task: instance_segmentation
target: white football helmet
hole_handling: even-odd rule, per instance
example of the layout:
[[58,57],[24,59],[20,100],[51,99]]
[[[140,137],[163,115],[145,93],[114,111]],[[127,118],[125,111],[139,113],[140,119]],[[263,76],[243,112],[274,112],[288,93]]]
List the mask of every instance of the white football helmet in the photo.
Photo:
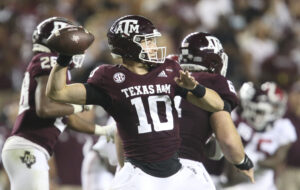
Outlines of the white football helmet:
[[263,83],[260,87],[256,87],[252,82],[248,82],[243,84],[239,92],[240,100],[241,98],[242,113],[241,115],[255,130],[260,131],[264,130],[268,124],[282,117],[286,111],[287,97],[286,93],[281,89],[280,89],[276,83],[272,82],[267,82]]

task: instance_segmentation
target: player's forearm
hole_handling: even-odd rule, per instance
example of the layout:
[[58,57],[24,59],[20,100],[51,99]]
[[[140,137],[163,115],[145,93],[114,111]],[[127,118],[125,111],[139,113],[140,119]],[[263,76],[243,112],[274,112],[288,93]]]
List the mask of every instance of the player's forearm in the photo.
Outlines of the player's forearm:
[[47,84],[46,91],[46,95],[50,98],[56,101],[59,101],[63,99],[64,91],[64,90],[66,86],[66,81],[67,67],[62,67],[57,64],[52,68]]
[[58,65],[55,65],[51,71],[47,84],[46,91],[46,95],[53,100],[58,102],[76,104],[80,104],[82,105],[86,103],[86,90],[83,84],[79,83],[75,83],[68,85],[66,83],[66,79],[67,67],[62,67]]
[[224,155],[228,161],[234,164],[238,164],[239,163],[243,160],[245,155],[243,145],[240,137],[231,118],[229,113],[226,111],[221,111],[219,112],[213,113],[210,118],[210,123],[218,141],[221,147],[222,151]]
[[210,88],[205,88],[205,93],[203,97],[198,97],[191,93],[190,91],[187,95],[187,100],[191,103],[207,111],[211,112],[215,112],[223,110],[224,106],[224,103],[220,96],[213,90],[209,89]]
[[[235,164],[240,164],[243,160],[245,157],[245,155],[243,147],[241,143],[237,139],[233,139],[232,142],[228,143],[224,142],[220,143],[221,148],[225,157],[230,163]],[[235,143],[237,144],[234,144]]]
[[68,117],[68,127],[79,132],[80,132],[102,136],[102,135],[107,137],[108,138],[112,138],[116,130],[116,128],[115,124],[114,124],[103,126],[98,125],[88,121],[80,116],[73,114]]
[[77,115],[73,114],[68,117],[68,121],[67,123],[69,128],[70,128],[79,132],[87,133],[90,134],[94,134],[95,132],[95,124],[84,119]]
[[73,114],[74,112],[74,108],[72,105],[64,104],[53,102],[49,103],[46,103],[48,104],[42,106],[42,108],[38,108],[36,111],[38,116],[42,118],[52,118],[61,117],[67,115]]
[[[220,143],[221,148],[226,159],[242,172],[243,174],[249,178],[252,183],[256,182],[255,181],[254,179],[253,168],[253,163],[251,160],[244,151],[244,148],[240,137],[232,121],[228,112],[222,111],[221,113],[227,113],[229,116],[226,117],[226,114],[220,119],[221,123],[223,123],[223,127],[226,130],[222,130],[222,125],[219,125],[219,127],[218,134],[215,132],[217,139]],[[227,119],[227,124],[226,122]]]

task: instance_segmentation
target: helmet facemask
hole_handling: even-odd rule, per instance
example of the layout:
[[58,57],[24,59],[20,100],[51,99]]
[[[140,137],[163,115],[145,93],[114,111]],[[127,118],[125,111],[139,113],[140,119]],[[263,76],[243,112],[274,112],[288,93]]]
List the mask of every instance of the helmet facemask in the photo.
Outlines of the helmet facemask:
[[266,102],[249,102],[242,106],[244,107],[243,110],[242,117],[245,118],[248,123],[252,125],[253,128],[257,131],[262,131],[266,128],[268,124],[276,119],[273,115],[273,109],[272,105]]
[[144,62],[149,63],[156,63],[160,64],[164,63],[166,56],[166,47],[158,46],[158,37],[161,37],[161,32],[160,34],[157,30],[153,30],[155,31],[151,34],[139,35],[135,35],[133,39],[133,42],[137,44],[137,45],[141,47],[141,51],[139,54],[139,59]]
[[79,54],[77,55],[73,55],[72,58],[72,63],[70,64],[74,64],[74,68],[81,68],[84,61],[85,55],[86,54]]
[[259,87],[255,86],[252,82],[248,82],[243,84],[239,92],[240,100],[241,98],[242,112],[242,117],[250,124],[251,124],[254,129],[258,131],[262,131],[268,126],[268,124],[273,122],[283,116],[286,110],[287,97],[284,91],[281,90],[275,83],[271,82],[267,82],[263,84]]

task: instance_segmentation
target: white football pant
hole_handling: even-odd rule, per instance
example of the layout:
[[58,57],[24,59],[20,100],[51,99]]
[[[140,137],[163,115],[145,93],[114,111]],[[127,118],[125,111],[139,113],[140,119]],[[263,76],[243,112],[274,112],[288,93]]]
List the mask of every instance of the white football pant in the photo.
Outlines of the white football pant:
[[202,163],[197,162],[184,159],[179,159],[182,164],[182,168],[175,174],[169,177],[164,178],[156,177],[150,175],[142,171],[140,168],[136,167],[129,162],[125,162],[124,167],[120,171],[116,173],[115,177],[109,190],[156,190],[160,189],[165,190],[197,190],[201,189],[206,190],[215,190],[214,185],[209,175],[202,164]]
[[[48,161],[47,157],[44,152],[37,148],[29,145],[27,145],[31,143],[25,144],[28,147],[14,148],[20,144],[15,140],[21,140],[20,139],[8,139],[5,144],[2,153],[2,159],[4,167],[8,175],[10,182],[11,190],[49,190],[49,173],[48,175],[49,170]],[[22,141],[25,139],[21,139]]]

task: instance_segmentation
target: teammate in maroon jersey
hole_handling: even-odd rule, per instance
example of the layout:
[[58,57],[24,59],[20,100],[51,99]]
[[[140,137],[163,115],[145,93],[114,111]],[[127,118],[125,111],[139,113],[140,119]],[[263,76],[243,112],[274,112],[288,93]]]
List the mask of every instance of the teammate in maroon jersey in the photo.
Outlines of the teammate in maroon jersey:
[[68,86],[65,81],[67,66],[71,57],[60,55],[50,75],[46,92],[48,96],[57,101],[80,104],[92,104],[101,105],[115,120],[122,141],[126,159],[124,167],[118,172],[112,184],[111,189],[156,189],[208,189],[210,185],[201,173],[194,173],[195,169],[182,167],[176,153],[180,143],[178,118],[173,99],[179,94],[195,105],[212,112],[223,110],[225,104],[216,92],[199,84],[190,76],[189,72],[182,71],[179,65],[173,61],[165,58],[166,47],[159,47],[156,42],[160,34],[150,21],[144,17],[128,15],[116,20],[107,33],[108,41],[113,56],[123,58],[123,63],[119,65],[103,65],[93,70],[86,84],[77,83]]
[[[66,128],[66,121],[74,129],[89,133],[95,133],[95,126],[84,121],[75,115],[72,115],[68,118],[62,116],[68,115],[86,110],[90,106],[75,105],[65,104],[53,102],[45,95],[45,91],[49,73],[56,62],[57,57],[57,53],[47,47],[45,41],[50,34],[55,30],[74,24],[65,18],[52,17],[40,23],[37,27],[33,34],[33,48],[34,56],[27,68],[24,77],[21,92],[19,106],[19,112],[10,137],[6,141],[2,153],[3,164],[8,174],[10,181],[12,190],[27,189],[49,190],[48,160],[53,151],[54,146],[57,141],[59,134]],[[81,65],[80,60],[83,61],[81,55],[76,55],[73,60],[71,66],[78,67]]]
[[218,92],[225,104],[224,110],[212,113],[206,110],[200,109],[189,103],[186,100],[176,97],[177,107],[180,119],[180,134],[182,138],[182,142],[179,151],[179,157],[182,158],[181,162],[188,165],[201,164],[201,162],[210,163],[204,156],[204,149],[205,143],[212,134],[214,133],[227,160],[241,170],[241,172],[248,176],[251,181],[254,181],[251,161],[244,152],[243,145],[234,125],[230,115],[231,110],[237,105],[238,101],[234,87],[231,81],[226,78],[227,64],[228,59],[219,40],[210,34],[201,32],[188,34],[181,43],[179,61],[182,68],[191,71],[194,78],[201,84]]

